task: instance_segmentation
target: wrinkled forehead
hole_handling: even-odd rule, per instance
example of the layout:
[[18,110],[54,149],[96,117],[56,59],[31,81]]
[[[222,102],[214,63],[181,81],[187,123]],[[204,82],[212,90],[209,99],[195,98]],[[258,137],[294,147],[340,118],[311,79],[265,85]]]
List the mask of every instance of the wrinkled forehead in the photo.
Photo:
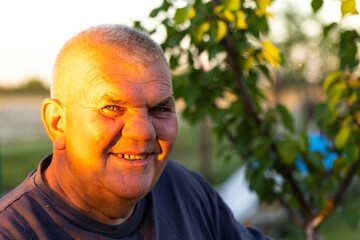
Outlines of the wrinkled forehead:
[[[83,79],[90,81],[94,80],[97,78],[105,79],[110,79],[113,77],[121,77],[122,80],[131,82],[142,83],[147,83],[156,80],[158,80],[171,85],[171,74],[167,63],[164,58],[156,56],[144,56],[140,54],[131,54],[122,49],[110,48],[95,48],[86,54],[83,60],[88,67],[84,73]],[[148,78],[138,77],[142,75],[149,76]]]

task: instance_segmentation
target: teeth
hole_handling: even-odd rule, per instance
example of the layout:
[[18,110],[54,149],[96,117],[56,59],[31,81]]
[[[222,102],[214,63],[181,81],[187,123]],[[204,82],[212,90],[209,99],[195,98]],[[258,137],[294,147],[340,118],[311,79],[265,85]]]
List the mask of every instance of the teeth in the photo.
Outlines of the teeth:
[[146,155],[144,154],[138,155],[122,154],[117,154],[118,157],[123,158],[129,160],[138,160],[146,158]]

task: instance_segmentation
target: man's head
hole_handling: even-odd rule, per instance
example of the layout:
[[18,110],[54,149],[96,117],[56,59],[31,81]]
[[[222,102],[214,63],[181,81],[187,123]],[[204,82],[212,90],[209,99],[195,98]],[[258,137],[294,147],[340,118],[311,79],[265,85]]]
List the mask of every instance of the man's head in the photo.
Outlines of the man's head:
[[[77,35],[69,40],[63,47],[59,53],[56,60],[53,71],[53,78],[51,86],[51,93],[53,98],[59,99],[66,95],[74,92],[72,87],[73,83],[82,79],[69,79],[69,74],[74,76],[74,65],[82,65],[82,59],[91,57],[95,59],[95,60],[101,58],[102,51],[95,51],[98,50],[102,50],[107,53],[111,52],[118,56],[122,61],[138,65],[139,64],[146,66],[159,60],[166,61],[163,51],[160,46],[145,34],[134,29],[121,25],[100,25],[81,32]],[[86,72],[82,72],[83,69],[79,69],[78,74],[86,74]]]
[[48,170],[49,186],[54,180],[64,193],[71,192],[77,196],[70,200],[81,208],[101,208],[103,214],[116,218],[121,214],[110,207],[112,203],[122,200],[138,201],[152,189],[163,171],[177,135],[177,124],[170,72],[161,48],[147,36],[135,30],[119,25],[106,25],[92,28],[81,33],[68,41],[60,52],[55,64],[52,91],[52,99],[45,100],[42,107],[42,119],[49,135],[54,144],[54,152],[53,161]]

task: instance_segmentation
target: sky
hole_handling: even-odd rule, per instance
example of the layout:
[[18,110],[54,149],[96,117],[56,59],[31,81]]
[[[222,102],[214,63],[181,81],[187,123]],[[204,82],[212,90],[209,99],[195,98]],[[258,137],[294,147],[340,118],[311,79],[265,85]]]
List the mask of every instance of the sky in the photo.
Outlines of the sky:
[[[71,37],[80,31],[95,25],[110,23],[119,23],[130,25],[133,20],[151,21],[147,17],[152,9],[161,5],[162,0],[30,0],[0,0],[0,86],[16,86],[32,78],[37,78],[41,80],[46,84],[50,81],[53,63],[58,52],[63,44]],[[275,0],[271,9],[275,13],[281,12],[285,7],[285,2],[289,2],[290,6],[305,14],[311,10],[310,5],[310,0]],[[339,6],[340,2],[335,0],[325,0],[325,5],[319,15],[326,22],[336,21],[340,19],[341,15]],[[355,21],[360,24],[360,19],[356,17]],[[357,0],[358,8],[360,4],[359,0]]]
[[52,67],[57,54],[64,43],[71,37],[75,35],[80,31],[95,25],[101,24],[118,23],[130,25],[133,20],[145,20],[152,9],[161,5],[162,0],[30,0],[0,0],[0,86],[15,86],[31,78],[38,78],[47,83],[51,78]]

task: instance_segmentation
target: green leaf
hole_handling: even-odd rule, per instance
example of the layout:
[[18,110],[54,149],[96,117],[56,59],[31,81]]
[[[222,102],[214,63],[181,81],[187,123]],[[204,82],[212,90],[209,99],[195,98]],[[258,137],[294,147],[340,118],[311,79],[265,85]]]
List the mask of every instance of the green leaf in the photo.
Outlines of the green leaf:
[[346,144],[345,149],[345,153],[347,161],[350,164],[354,162],[358,159],[359,155],[359,149],[357,145],[351,142],[351,143]]
[[335,143],[336,147],[341,148],[346,144],[350,135],[351,131],[351,129],[347,126],[343,126],[337,134],[335,138]]
[[324,38],[327,38],[329,32],[338,25],[335,21],[334,23],[332,23],[329,25],[324,27],[323,30],[323,34]]
[[349,13],[351,14],[356,12],[356,4],[355,0],[343,0],[341,5],[341,9],[342,17],[343,17]]
[[278,144],[276,145],[279,156],[282,161],[287,164],[291,164],[295,162],[297,153],[298,153],[298,147],[296,143],[289,138],[285,139],[284,139],[278,142]]
[[357,67],[359,63],[359,61],[357,57],[358,51],[357,42],[360,37],[360,35],[354,30],[350,31],[345,31],[341,33],[340,38],[340,47],[339,51],[340,61],[340,69],[353,71],[353,69]]
[[241,0],[223,0],[222,6],[223,5],[225,9],[232,11],[236,11],[240,9],[241,5]]
[[323,4],[323,0],[312,0],[311,5],[314,12],[315,13],[321,8]]
[[325,171],[325,167],[322,161],[323,159],[323,155],[318,151],[314,151],[316,152],[308,152],[307,159],[314,168],[318,171]]
[[158,7],[160,8],[156,8],[151,11],[149,16],[152,18],[155,18],[162,9],[162,7]]
[[308,141],[307,134],[302,132],[298,132],[296,133],[291,135],[290,138],[297,144],[298,150],[299,151],[307,151],[307,150],[309,146]]
[[291,115],[287,109],[286,107],[281,104],[277,104],[276,107],[277,111],[279,112],[282,119],[282,121],[285,127],[292,131],[294,130],[293,127],[293,120]]
[[176,10],[174,18],[175,18],[175,22],[178,24],[182,24],[183,23],[188,19],[193,17],[195,13],[193,12],[195,11],[193,7],[191,6],[186,6],[188,7],[180,8],[179,8]]
[[341,71],[337,71],[330,73],[326,78],[323,85],[323,88],[325,92],[328,92],[333,84],[337,82],[341,79],[343,72]]
[[269,81],[272,85],[273,83],[273,81],[271,77],[269,69],[264,65],[259,64],[257,67],[259,68],[259,69]]
[[345,168],[346,170],[347,165],[346,160],[343,156],[338,156],[340,157],[337,157],[333,164],[333,168],[332,168],[334,172],[342,172]]

